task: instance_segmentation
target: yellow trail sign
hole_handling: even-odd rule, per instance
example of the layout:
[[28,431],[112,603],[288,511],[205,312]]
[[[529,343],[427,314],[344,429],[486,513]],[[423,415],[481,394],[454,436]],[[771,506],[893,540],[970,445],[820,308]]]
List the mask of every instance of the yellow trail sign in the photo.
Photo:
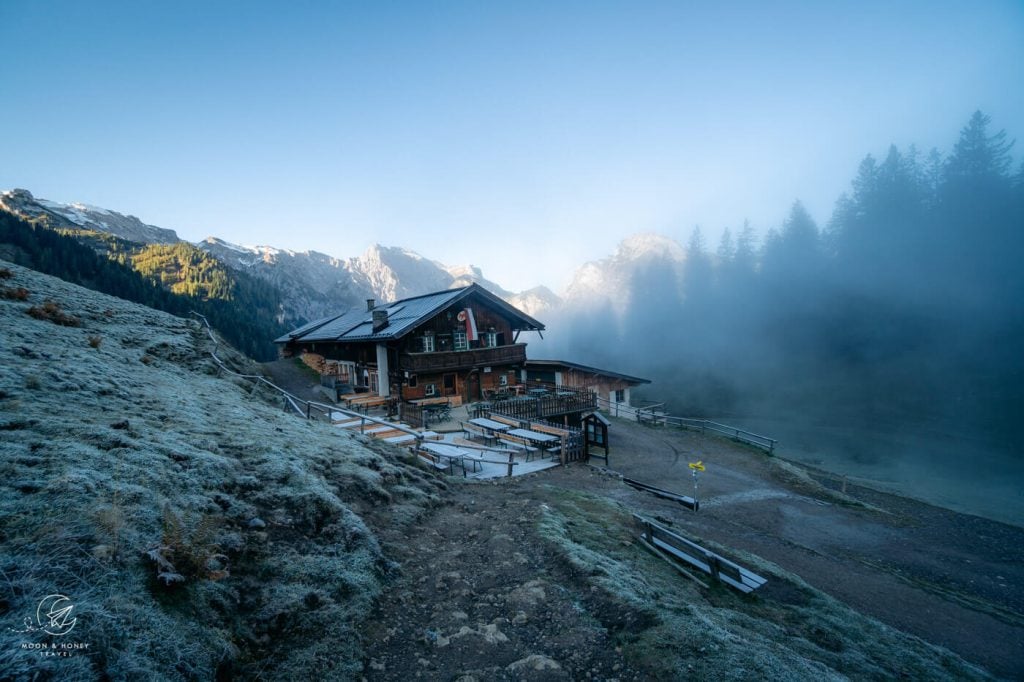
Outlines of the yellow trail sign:
[[705,466],[700,460],[694,463],[689,463],[689,468],[699,471],[705,471]]

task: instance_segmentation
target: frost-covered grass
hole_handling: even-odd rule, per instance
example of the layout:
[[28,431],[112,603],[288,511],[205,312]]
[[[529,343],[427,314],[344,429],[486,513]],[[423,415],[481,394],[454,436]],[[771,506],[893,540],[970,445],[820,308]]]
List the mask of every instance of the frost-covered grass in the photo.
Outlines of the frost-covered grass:
[[[27,301],[0,299],[0,670],[12,678],[208,679],[220,674],[263,679],[347,677],[361,670],[357,630],[390,567],[365,519],[371,515],[380,522],[408,522],[438,498],[433,477],[405,464],[398,450],[284,414],[276,401],[266,400],[245,381],[219,376],[207,353],[212,344],[196,324],[0,262],[12,275],[5,283],[29,290]],[[76,628],[61,640],[37,633],[18,633],[43,596],[64,593],[75,604]],[[76,641],[89,644],[88,653],[69,658],[44,658],[20,647],[26,642]],[[50,301],[82,322],[78,328],[26,315],[28,307]],[[255,371],[247,360],[222,347],[217,352],[242,371]]]
[[955,680],[988,679],[985,673],[951,653],[893,629],[838,602],[775,565],[743,556],[750,567],[776,584],[774,589],[756,597],[742,596],[704,576],[711,589],[701,588],[638,544],[631,513],[613,501],[585,493],[559,490],[540,520],[540,531],[569,564],[614,605],[591,604],[607,628],[617,632],[626,656],[663,679],[738,680],[878,680],[901,679]]

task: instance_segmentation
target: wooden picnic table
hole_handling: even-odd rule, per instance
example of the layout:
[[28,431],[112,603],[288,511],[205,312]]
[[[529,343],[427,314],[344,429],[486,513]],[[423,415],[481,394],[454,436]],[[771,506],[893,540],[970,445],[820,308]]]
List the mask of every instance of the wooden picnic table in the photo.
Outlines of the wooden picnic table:
[[553,442],[560,441],[559,437],[551,434],[543,433],[525,429],[517,428],[519,429],[510,429],[507,433],[514,436],[528,440],[535,443],[539,444],[543,447]]
[[481,453],[442,443],[423,443],[422,448],[432,453],[448,460],[452,463],[457,463],[463,468],[464,474],[467,460],[471,462],[474,470],[480,465]]
[[507,431],[510,427],[509,425],[483,417],[477,417],[479,418],[470,419],[468,423],[472,424],[491,431],[500,432]]

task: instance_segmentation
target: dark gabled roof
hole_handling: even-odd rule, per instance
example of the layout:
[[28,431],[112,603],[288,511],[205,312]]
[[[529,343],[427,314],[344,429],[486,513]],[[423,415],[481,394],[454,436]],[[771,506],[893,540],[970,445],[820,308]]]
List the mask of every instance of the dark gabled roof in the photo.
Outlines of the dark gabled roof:
[[401,338],[425,321],[449,307],[475,294],[514,319],[513,329],[525,331],[544,331],[544,325],[517,309],[479,285],[475,283],[465,287],[441,291],[379,305],[374,310],[384,310],[388,312],[388,325],[374,334],[373,330],[373,312],[362,309],[351,309],[339,315],[321,319],[303,326],[276,339],[274,343],[287,343],[291,341],[314,342],[348,342],[383,341]]
[[549,368],[560,367],[564,367],[618,379],[637,384],[650,384],[651,380],[632,376],[588,366],[572,362],[560,360],[540,360],[528,359],[525,364],[526,368],[537,367],[545,367]]
[[286,343],[291,340],[298,337],[311,332],[342,316],[336,315],[319,319],[308,323],[274,340],[274,343]]

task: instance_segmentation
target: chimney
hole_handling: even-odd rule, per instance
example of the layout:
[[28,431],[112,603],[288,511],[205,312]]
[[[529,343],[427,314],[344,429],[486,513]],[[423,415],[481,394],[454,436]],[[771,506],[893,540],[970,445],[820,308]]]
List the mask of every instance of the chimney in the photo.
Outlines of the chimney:
[[367,309],[368,312],[373,310],[376,306],[375,305],[375,299],[370,298],[372,299],[366,299]]
[[387,327],[389,323],[388,317],[388,313],[386,309],[372,310],[372,326],[373,334]]

